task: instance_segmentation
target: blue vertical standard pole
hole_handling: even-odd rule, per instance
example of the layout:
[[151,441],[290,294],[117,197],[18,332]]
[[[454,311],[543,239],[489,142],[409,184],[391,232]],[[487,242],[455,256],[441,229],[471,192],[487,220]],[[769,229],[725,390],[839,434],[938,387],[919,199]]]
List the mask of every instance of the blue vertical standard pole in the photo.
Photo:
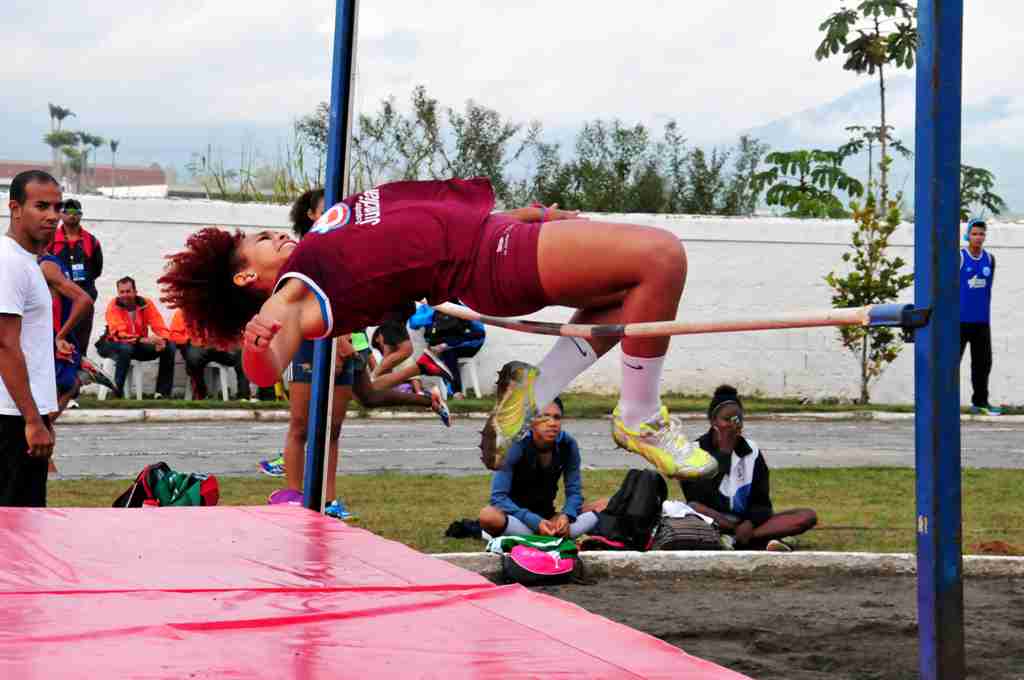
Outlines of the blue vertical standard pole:
[[959,178],[961,154],[962,56],[963,0],[919,0],[918,9],[919,50],[916,77],[915,258],[915,294],[917,306],[932,308],[930,324],[918,330],[915,337],[917,553],[920,670],[923,680],[951,680],[965,677],[963,618],[960,419],[959,398]]
[[[358,0],[337,0],[334,39],[325,192],[325,205],[329,207],[340,201],[348,182],[348,159],[352,113],[352,83],[354,71],[358,5]],[[323,489],[331,416],[335,365],[333,339],[317,340],[315,346],[307,434],[306,460],[304,468],[304,506],[321,512],[324,506]]]

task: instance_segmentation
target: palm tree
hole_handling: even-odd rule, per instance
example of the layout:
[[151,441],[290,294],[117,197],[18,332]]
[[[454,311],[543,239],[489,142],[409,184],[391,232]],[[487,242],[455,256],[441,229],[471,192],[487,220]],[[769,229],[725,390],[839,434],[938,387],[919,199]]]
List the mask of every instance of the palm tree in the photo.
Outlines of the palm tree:
[[84,152],[74,146],[64,146],[60,148],[62,153],[67,159],[67,165],[76,175],[76,180],[75,191],[78,192],[81,190],[81,177],[84,159]]
[[49,112],[51,120],[51,130],[58,131],[62,129],[62,121],[68,117],[76,115],[72,110],[49,103]]
[[67,147],[73,148],[78,142],[78,135],[74,132],[58,130],[47,133],[42,140],[52,149],[54,171],[57,177],[61,178],[64,172],[64,155],[61,150]]
[[116,155],[120,142],[119,140],[113,139],[109,139],[109,145],[112,155],[112,169],[111,176],[112,180],[111,197],[113,198],[115,194],[117,185],[116,168]]
[[[69,109],[50,103],[48,105],[50,118],[51,132],[61,132],[63,120],[76,114]],[[63,173],[63,157],[59,148],[65,144],[55,146],[51,144],[52,152],[52,165],[55,173],[59,178]]]
[[82,141],[83,143],[92,147],[92,151],[94,155],[93,166],[93,185],[94,187],[96,182],[95,169],[95,155],[98,149],[106,145],[107,141],[103,137],[89,134],[86,134]]

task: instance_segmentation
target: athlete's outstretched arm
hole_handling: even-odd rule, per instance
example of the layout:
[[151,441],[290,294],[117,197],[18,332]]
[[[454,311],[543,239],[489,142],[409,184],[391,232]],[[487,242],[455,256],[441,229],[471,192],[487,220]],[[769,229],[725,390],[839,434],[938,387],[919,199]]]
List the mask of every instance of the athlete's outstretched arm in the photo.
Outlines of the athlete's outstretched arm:
[[243,367],[250,380],[262,388],[274,385],[297,352],[304,337],[316,338],[323,334],[326,326],[314,294],[299,280],[289,280],[263,304],[259,313],[249,321],[244,332],[243,351]]

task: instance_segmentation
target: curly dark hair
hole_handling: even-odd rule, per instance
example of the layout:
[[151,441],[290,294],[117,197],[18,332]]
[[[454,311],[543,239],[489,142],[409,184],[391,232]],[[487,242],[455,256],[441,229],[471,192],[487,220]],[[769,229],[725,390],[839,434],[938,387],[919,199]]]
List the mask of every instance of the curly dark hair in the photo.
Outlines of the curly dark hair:
[[218,228],[205,228],[189,236],[184,251],[166,256],[165,273],[157,280],[161,287],[161,301],[171,307],[182,309],[190,334],[205,345],[228,348],[237,344],[248,321],[258,313],[264,301],[259,295],[234,284],[233,277],[246,263],[239,257],[237,248],[244,235],[239,229],[232,233]]
[[319,202],[324,195],[324,188],[317,188],[306,191],[296,199],[290,211],[290,219],[293,225],[293,231],[300,238],[304,237],[313,226],[313,221],[309,218],[308,213],[315,210]]

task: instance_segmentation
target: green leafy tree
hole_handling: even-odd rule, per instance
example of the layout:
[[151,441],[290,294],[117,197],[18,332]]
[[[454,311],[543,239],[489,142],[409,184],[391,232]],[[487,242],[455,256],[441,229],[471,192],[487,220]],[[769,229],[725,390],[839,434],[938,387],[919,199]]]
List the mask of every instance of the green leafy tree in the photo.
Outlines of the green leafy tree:
[[315,186],[323,186],[324,181],[329,129],[329,117],[330,111],[328,102],[320,102],[313,112],[298,119],[294,124],[294,132],[300,145],[305,148],[300,152],[304,159],[307,149],[316,161],[313,168]]
[[352,185],[349,190],[353,192],[363,191],[400,175],[401,157],[398,132],[402,116],[396,107],[394,98],[389,98],[382,101],[379,110],[371,114],[360,114],[352,140],[351,169]]
[[[873,187],[874,149],[882,140],[881,128],[877,126],[873,127],[854,125],[845,128],[851,136],[847,143],[841,146],[838,151],[844,158],[860,154],[866,149],[868,153],[867,178],[867,187]],[[904,145],[902,141],[891,136],[892,126],[888,126],[886,136],[888,147],[908,159],[913,156],[913,152]]]
[[710,215],[718,213],[726,186],[726,180],[723,171],[731,153],[712,148],[710,155],[700,148],[695,148],[688,153],[687,166],[687,183],[682,212],[689,214]]
[[546,205],[557,204],[564,207],[578,208],[579,204],[574,187],[575,183],[574,165],[562,162],[560,145],[539,142],[535,147],[536,165],[532,179],[529,183],[532,189],[530,193],[538,201]]
[[[852,252],[843,253],[842,260],[851,267],[844,276],[833,271],[824,278],[833,291],[832,302],[834,307],[846,308],[894,302],[901,292],[913,283],[913,273],[901,273],[906,263],[902,258],[889,256],[887,251],[891,237],[901,222],[897,201],[891,201],[883,221],[877,214],[874,195],[869,193],[865,205],[851,204],[856,227],[852,235]],[[857,357],[860,364],[860,403],[869,404],[871,385],[891,362],[895,360],[902,348],[902,339],[896,330],[887,327],[869,328],[858,326],[847,326],[838,328],[842,344]]]
[[437,99],[430,97],[424,86],[420,85],[413,89],[411,97],[412,114],[404,117],[398,122],[397,141],[403,164],[401,178],[410,180],[428,177],[436,178],[442,176],[438,166],[439,149],[443,143],[443,108]]
[[751,215],[755,212],[760,192],[755,182],[759,167],[769,147],[758,140],[747,135],[742,135],[733,153],[735,160],[733,170],[725,188],[724,201],[720,213],[728,215]]
[[835,192],[842,191],[853,198],[863,195],[864,188],[861,182],[846,173],[842,166],[844,157],[839,151],[809,150],[771,152],[764,161],[773,167],[753,175],[752,189],[759,193],[767,187],[766,202],[771,206],[781,206],[787,209],[787,215],[797,217],[838,218],[847,214],[840,199]]
[[984,211],[988,210],[997,216],[1007,209],[1007,205],[1003,199],[992,191],[995,183],[995,178],[992,172],[986,169],[961,164],[960,201],[960,221],[966,221],[972,216],[972,211],[979,216],[984,217]]
[[659,170],[658,163],[656,159],[649,159],[636,173],[635,178],[626,197],[625,212],[632,213],[663,213],[666,203],[666,180]]
[[658,152],[664,169],[666,201],[665,210],[670,213],[683,213],[687,190],[687,173],[688,161],[687,140],[679,129],[676,121],[672,120],[666,123]]
[[880,106],[880,124],[877,129],[880,149],[880,176],[881,206],[888,206],[888,173],[891,160],[888,154],[889,143],[886,107],[886,67],[913,68],[919,35],[916,27],[917,11],[913,4],[899,0],[863,0],[853,9],[844,6],[821,23],[818,29],[826,34],[815,51],[815,58],[820,61],[842,52],[846,58],[842,68],[859,74],[878,75]]
[[599,119],[585,123],[577,136],[575,147],[575,157],[571,164],[574,190],[574,207],[583,210],[598,212],[623,212],[631,202],[636,203],[636,199],[631,197],[636,179],[649,170],[653,150],[648,130],[643,124],[627,127],[619,120],[605,121]]
[[536,141],[540,133],[540,124],[535,122],[526,127],[523,135],[524,125],[505,120],[499,112],[468,100],[463,111],[447,108],[449,135],[437,135],[436,148],[441,160],[441,175],[459,177],[485,176],[490,178],[498,201],[501,205],[510,206],[512,197],[512,182],[508,174],[508,165],[520,158]]

